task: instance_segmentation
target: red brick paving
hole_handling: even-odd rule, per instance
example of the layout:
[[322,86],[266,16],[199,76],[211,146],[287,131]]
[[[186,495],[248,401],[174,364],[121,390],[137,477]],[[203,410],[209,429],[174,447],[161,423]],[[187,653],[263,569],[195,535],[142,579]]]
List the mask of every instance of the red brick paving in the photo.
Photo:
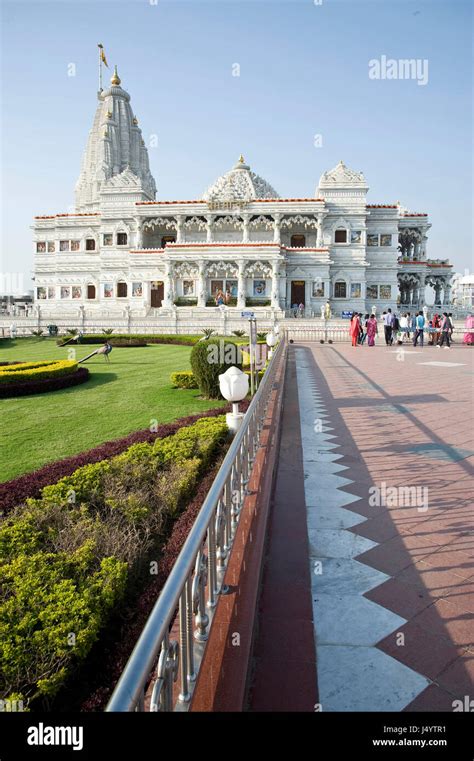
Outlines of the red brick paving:
[[[398,361],[396,351],[383,347],[322,346],[315,344],[303,344],[312,352],[316,362],[315,375],[329,417],[328,421],[342,446],[334,451],[343,455],[338,463],[349,467],[341,474],[356,481],[345,488],[362,499],[346,508],[367,517],[367,521],[350,530],[380,544],[356,559],[393,576],[389,580],[366,594],[368,598],[404,617],[408,623],[399,630],[405,634],[405,646],[397,646],[394,632],[377,645],[387,653],[434,682],[404,710],[453,711],[452,701],[467,695],[474,697],[474,523],[472,503],[474,463],[473,370],[474,350],[459,346],[441,353],[427,347]],[[370,507],[369,488],[383,482],[388,486],[416,486],[428,488],[428,510],[424,512],[412,507],[392,506]],[[434,367],[417,363],[432,361],[464,363],[462,367]]]
[[299,411],[294,354],[290,352],[285,386],[279,464],[269,528],[267,548],[259,607],[259,628],[254,647],[254,665],[248,703],[249,711],[313,712],[318,699],[311,587],[308,558],[309,557]]

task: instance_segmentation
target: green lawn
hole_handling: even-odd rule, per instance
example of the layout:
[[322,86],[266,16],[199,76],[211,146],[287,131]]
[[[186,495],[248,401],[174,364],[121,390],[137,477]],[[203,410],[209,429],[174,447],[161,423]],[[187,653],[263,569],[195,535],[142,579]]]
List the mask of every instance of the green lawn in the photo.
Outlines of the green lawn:
[[[0,482],[36,469],[47,463],[91,448],[101,443],[150,426],[152,419],[162,423],[218,406],[220,402],[200,400],[198,390],[179,390],[171,388],[170,375],[173,371],[190,369],[189,358],[192,347],[169,345],[151,345],[141,348],[114,348],[110,356],[111,361],[108,365],[102,357],[94,357],[83,365],[89,368],[91,377],[85,384],[55,392],[10,399],[0,399]],[[27,361],[55,358],[68,358],[68,348],[58,348],[54,339],[31,338],[12,341],[0,341],[0,361]],[[77,359],[84,357],[97,347],[85,345],[77,347]]]

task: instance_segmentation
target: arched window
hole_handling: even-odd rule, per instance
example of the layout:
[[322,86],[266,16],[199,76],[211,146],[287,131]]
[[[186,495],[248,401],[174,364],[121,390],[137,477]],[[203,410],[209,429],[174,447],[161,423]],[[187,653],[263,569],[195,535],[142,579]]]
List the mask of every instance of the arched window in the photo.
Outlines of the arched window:
[[117,245],[119,246],[123,246],[127,245],[128,240],[128,236],[126,232],[120,232],[118,233],[117,234]]
[[346,282],[341,280],[339,280],[335,282],[334,289],[334,297],[337,298],[346,298],[347,289]]
[[123,282],[118,282],[117,285],[117,297],[119,298],[123,298],[127,297],[127,283]]
[[295,234],[291,236],[290,242],[290,246],[293,247],[302,248],[300,247],[305,247],[306,243],[306,239],[305,235],[301,234]]
[[96,298],[96,289],[95,285],[91,284],[87,284],[87,299],[91,300]]
[[335,243],[346,243],[347,241],[347,230],[344,228],[339,228],[335,230]]

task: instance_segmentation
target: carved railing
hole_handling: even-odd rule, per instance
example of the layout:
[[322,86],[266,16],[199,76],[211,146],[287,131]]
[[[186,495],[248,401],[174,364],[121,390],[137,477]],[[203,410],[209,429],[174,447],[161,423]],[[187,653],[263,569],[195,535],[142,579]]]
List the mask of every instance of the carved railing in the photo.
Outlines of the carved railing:
[[[246,413],[241,427],[236,434],[192,528],[112,695],[106,710],[112,712],[150,711],[159,712],[184,711],[188,709],[219,596],[226,593],[223,581],[254,461],[259,445],[261,433],[276,374],[281,362],[285,360],[286,342],[285,337],[276,348],[258,389]],[[171,631],[177,612],[180,631],[175,634]],[[179,676],[179,692],[173,687]]]

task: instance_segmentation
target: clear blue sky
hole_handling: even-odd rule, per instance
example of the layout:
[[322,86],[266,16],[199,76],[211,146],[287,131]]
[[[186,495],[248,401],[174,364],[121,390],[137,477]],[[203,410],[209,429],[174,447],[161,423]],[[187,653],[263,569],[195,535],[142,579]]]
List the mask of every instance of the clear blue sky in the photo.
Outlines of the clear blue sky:
[[[160,199],[198,198],[215,178],[230,168],[242,152],[254,171],[263,176],[285,197],[312,197],[321,172],[343,159],[351,168],[364,171],[370,187],[369,203],[402,201],[411,210],[430,213],[432,224],[427,252],[433,257],[451,257],[456,269],[472,268],[472,14],[470,1],[457,0],[403,1],[324,0],[320,6],[310,0],[225,2],[163,0],[44,2],[1,2],[2,14],[2,270],[29,273],[32,268],[31,222],[34,214],[66,212],[73,202],[73,192],[96,103],[97,77],[97,42],[103,42],[110,65],[117,63],[123,87],[129,91],[147,143],[151,134],[158,134],[158,147],[150,149],[150,160]],[[416,81],[370,80],[367,61],[384,55],[390,58],[417,58],[429,60],[429,82],[421,87]],[[314,134],[322,134],[323,147],[314,147]],[[70,62],[76,65],[76,77],[67,76]],[[240,64],[240,77],[231,76],[234,63]]]

